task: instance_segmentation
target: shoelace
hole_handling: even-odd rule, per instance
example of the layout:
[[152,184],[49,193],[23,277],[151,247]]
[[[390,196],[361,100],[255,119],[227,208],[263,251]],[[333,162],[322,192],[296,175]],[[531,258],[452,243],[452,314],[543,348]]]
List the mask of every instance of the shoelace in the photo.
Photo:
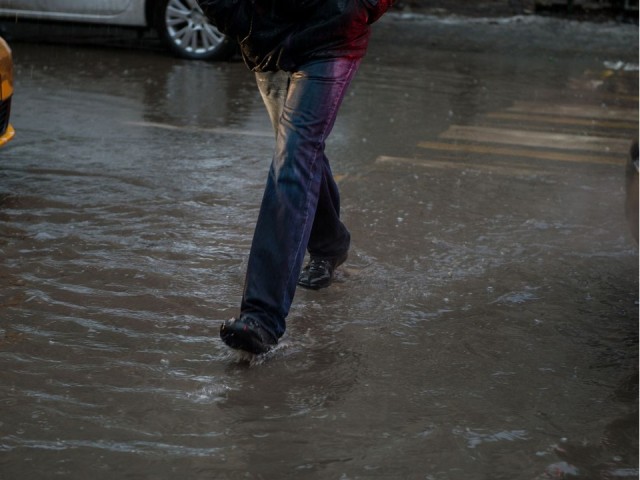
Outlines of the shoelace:
[[315,272],[325,270],[330,270],[331,268],[331,264],[329,260],[323,259],[314,259],[309,262],[309,271]]

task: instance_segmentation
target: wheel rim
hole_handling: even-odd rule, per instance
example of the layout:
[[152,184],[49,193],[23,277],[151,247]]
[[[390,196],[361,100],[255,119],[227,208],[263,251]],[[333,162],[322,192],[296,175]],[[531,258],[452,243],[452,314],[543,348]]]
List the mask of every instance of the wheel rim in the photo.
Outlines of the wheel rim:
[[216,50],[220,44],[224,41],[225,36],[218,31],[216,27],[211,24],[200,8],[196,0],[169,0],[165,13],[165,22],[168,34],[173,43],[181,50],[189,54],[196,55],[205,55]]

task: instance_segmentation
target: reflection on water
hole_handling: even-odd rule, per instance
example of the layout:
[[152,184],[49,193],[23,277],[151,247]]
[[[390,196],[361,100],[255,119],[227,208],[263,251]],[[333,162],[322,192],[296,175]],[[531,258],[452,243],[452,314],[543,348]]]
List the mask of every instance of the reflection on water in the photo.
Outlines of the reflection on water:
[[[0,365],[0,478],[312,478],[459,479],[638,478],[637,457],[637,251],[629,238],[622,213],[621,171],[607,165],[546,166],[501,171],[433,169],[374,161],[380,155],[420,155],[414,145],[445,130],[449,123],[472,124],[476,118],[511,101],[527,99],[528,86],[538,92],[561,88],[593,60],[570,58],[561,65],[544,55],[513,58],[508,50],[491,56],[474,46],[470,53],[432,52],[415,45],[401,55],[421,55],[400,78],[394,78],[400,58],[386,49],[368,59],[348,96],[329,149],[342,189],[345,219],[353,233],[353,250],[330,290],[298,292],[284,340],[270,355],[247,362],[223,347],[217,336],[220,322],[236,314],[252,232],[272,147],[267,119],[251,77],[240,63],[208,64],[145,56],[145,52],[71,49],[60,46],[15,45],[17,85],[14,109],[18,137],[2,154],[0,178]],[[391,22],[379,30],[383,39],[395,33]],[[555,77],[539,83],[553,66]]]

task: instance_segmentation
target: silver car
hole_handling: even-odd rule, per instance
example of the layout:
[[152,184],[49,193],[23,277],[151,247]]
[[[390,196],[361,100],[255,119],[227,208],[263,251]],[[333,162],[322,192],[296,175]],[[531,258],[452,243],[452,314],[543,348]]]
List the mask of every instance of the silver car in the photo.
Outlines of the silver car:
[[14,22],[33,20],[46,21],[88,23],[134,27],[144,29],[150,28],[155,29],[168,48],[180,57],[191,59],[221,60],[230,57],[235,51],[236,45],[221,33],[208,20],[200,8],[196,0],[0,0],[0,18],[10,19]]

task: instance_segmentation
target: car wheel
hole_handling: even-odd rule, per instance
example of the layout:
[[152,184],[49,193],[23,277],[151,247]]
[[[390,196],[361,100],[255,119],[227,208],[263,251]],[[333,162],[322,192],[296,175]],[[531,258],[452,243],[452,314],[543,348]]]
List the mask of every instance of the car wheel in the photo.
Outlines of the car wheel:
[[156,27],[160,36],[171,51],[180,57],[189,59],[210,60],[224,60],[230,58],[236,50],[236,44],[224,35],[209,21],[200,8],[196,0],[159,0],[155,11],[156,21]]

